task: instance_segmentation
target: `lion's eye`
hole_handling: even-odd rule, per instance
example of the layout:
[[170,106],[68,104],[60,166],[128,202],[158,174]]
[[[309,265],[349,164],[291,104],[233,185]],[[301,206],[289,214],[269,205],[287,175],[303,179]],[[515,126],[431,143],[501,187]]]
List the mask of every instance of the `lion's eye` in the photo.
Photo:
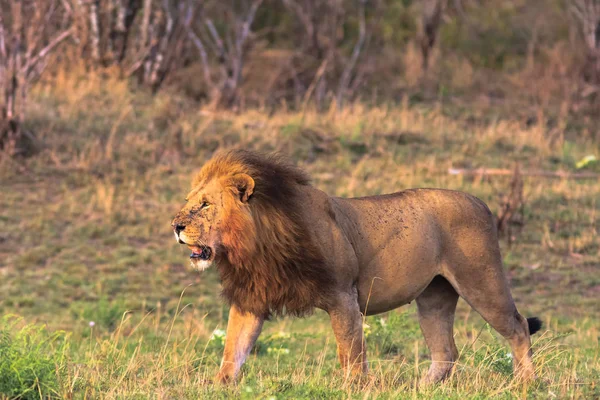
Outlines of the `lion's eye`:
[[201,204],[201,209],[203,209],[209,206],[209,203],[205,201],[204,200]]

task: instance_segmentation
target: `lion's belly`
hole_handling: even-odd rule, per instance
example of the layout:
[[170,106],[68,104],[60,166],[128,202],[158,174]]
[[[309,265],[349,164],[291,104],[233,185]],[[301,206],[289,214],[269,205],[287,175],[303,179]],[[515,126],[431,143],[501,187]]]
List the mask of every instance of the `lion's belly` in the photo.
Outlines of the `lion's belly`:
[[[355,277],[359,295],[359,304],[364,314],[375,314],[391,310],[414,300],[423,291],[436,275],[447,273],[447,268],[461,268],[461,262],[466,256],[463,251],[477,246],[472,243],[495,243],[495,230],[489,209],[479,200],[465,193],[432,189],[412,189],[388,195],[350,199],[335,199],[340,222],[355,251],[358,273]],[[472,240],[482,237],[486,240]]]
[[368,315],[385,312],[411,302],[424,290],[434,277],[440,273],[439,258],[439,242],[434,235],[423,235],[423,231],[416,231],[409,232],[404,231],[402,235],[393,235],[377,250],[366,260],[362,260],[359,270],[359,278],[357,283],[359,295],[359,303],[362,312]]
[[389,311],[411,302],[422,292],[437,274],[433,264],[419,265],[422,269],[405,268],[400,264],[395,272],[382,268],[383,271],[379,273],[368,274],[368,271],[362,275],[358,283],[359,303],[361,310],[365,315],[371,315]]

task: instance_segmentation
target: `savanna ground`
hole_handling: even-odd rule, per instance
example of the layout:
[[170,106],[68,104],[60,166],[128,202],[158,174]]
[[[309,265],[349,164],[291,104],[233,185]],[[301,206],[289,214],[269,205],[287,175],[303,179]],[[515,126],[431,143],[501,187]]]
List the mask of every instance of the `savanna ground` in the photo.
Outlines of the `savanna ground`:
[[[454,375],[443,385],[420,390],[415,383],[429,365],[428,352],[418,326],[414,303],[387,314],[365,318],[371,374],[365,383],[348,382],[338,366],[334,340],[326,313],[318,311],[306,319],[278,319],[267,324],[235,387],[218,387],[211,383],[220,361],[228,310],[219,297],[219,283],[214,269],[199,274],[188,268],[188,251],[174,241],[169,222],[182,203],[192,175],[216,149],[233,146],[285,153],[312,174],[315,186],[335,196],[355,196],[379,194],[414,187],[440,187],[467,191],[486,201],[494,211],[509,187],[509,177],[469,177],[447,174],[450,167],[498,167],[574,171],[577,160],[599,151],[598,137],[567,117],[552,118],[539,112],[530,120],[491,113],[492,107],[465,107],[439,99],[435,104],[417,104],[406,98],[398,105],[365,107],[358,104],[340,110],[285,112],[246,111],[240,114],[202,111],[173,94],[147,95],[132,91],[121,80],[94,76],[79,80],[60,75],[50,84],[39,84],[32,93],[28,122],[45,146],[36,156],[25,160],[4,160],[1,167],[0,221],[0,312],[3,316],[0,340],[0,396],[87,398],[246,398],[250,399],[315,398],[599,398],[600,355],[599,340],[600,305],[599,180],[525,178],[525,224],[510,247],[502,240],[504,262],[518,307],[524,316],[540,316],[544,330],[532,338],[539,380],[527,386],[513,382],[510,351],[503,339],[461,300],[457,314],[455,335],[461,356]],[[556,125],[578,135],[557,135]]]

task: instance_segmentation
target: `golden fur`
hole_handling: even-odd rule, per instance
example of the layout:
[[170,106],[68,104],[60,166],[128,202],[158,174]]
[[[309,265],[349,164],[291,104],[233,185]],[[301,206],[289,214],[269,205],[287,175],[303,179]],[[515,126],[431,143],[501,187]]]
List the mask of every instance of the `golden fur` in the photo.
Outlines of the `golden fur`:
[[[298,202],[296,185],[308,185],[309,179],[302,171],[275,156],[262,157],[250,152],[238,150],[217,155],[203,167],[192,183],[192,193],[206,187],[213,180],[221,183],[210,187],[223,193],[203,193],[213,197],[221,196],[224,201],[219,225],[211,226],[207,230],[218,230],[217,234],[221,239],[219,250],[221,256],[217,264],[223,287],[223,294],[230,304],[237,305],[241,310],[267,316],[274,314],[304,315],[324,301],[322,293],[326,293],[333,280],[324,264],[323,257],[306,232],[306,227],[298,211],[302,206]],[[250,195],[245,192],[244,181],[238,177],[250,176],[255,183]],[[190,236],[198,236],[195,225],[188,220],[187,224]],[[183,219],[189,210],[184,208],[177,218]],[[239,196],[248,196],[244,202],[239,201]]]
[[387,195],[348,199],[332,197],[311,186],[308,178],[302,171],[279,158],[239,150],[218,154],[206,164],[195,178],[186,204],[172,222],[177,240],[192,249],[191,262],[199,270],[215,264],[221,277],[224,296],[231,305],[223,361],[217,379],[223,382],[235,378],[262,329],[263,321],[273,314],[303,315],[318,307],[329,313],[338,345],[338,354],[342,365],[358,373],[367,372],[366,351],[363,332],[363,315],[382,313],[416,300],[421,329],[432,355],[432,362],[423,383],[438,382],[449,375],[458,356],[453,333],[454,313],[459,296],[464,298],[491,326],[509,341],[514,359],[516,376],[526,379],[534,377],[529,335],[540,329],[542,323],[536,318],[525,319],[517,310],[504,274],[494,219],[487,206],[480,200],[466,193],[435,189],[413,189]]

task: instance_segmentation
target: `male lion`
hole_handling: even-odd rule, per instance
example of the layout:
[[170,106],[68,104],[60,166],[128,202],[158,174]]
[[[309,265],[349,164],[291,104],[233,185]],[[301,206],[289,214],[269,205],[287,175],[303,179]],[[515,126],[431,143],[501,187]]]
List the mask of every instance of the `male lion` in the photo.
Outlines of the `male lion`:
[[362,325],[364,315],[382,313],[416,300],[420,325],[432,358],[432,364],[422,382],[427,384],[441,381],[448,376],[458,355],[453,336],[453,321],[457,301],[460,295],[496,330],[509,341],[513,354],[516,377],[530,380],[534,376],[529,337],[542,327],[538,318],[526,319],[519,314],[513,301],[503,270],[496,230],[491,212],[483,202],[473,196],[455,191],[431,189],[413,189],[386,195],[348,199],[329,196],[310,185],[306,174],[278,157],[238,150],[218,154],[204,166],[194,180],[186,204],[172,222],[177,241],[191,248],[191,264],[195,269],[204,270],[213,264],[217,267],[222,282],[224,298],[231,304],[224,354],[217,380],[223,382],[235,379],[260,332],[264,321],[274,314],[306,315],[315,307],[323,309],[330,315],[342,367],[356,373],[366,373],[367,365]]

